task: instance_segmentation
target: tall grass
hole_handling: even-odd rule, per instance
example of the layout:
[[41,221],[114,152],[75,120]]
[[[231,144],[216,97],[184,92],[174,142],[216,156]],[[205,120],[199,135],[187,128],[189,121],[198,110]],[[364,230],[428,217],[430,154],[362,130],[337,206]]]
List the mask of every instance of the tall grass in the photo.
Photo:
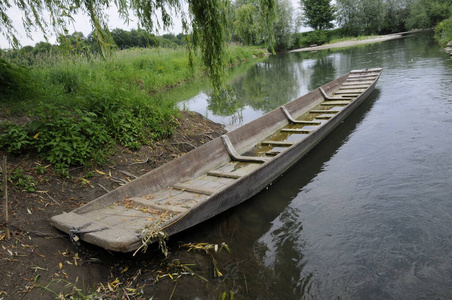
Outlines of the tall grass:
[[[187,52],[180,49],[132,49],[115,52],[112,57],[106,60],[98,57],[52,55],[39,57],[34,60],[22,57],[16,59],[17,64],[7,62],[12,77],[10,87],[0,91],[1,100],[0,105],[1,113],[30,114],[32,121],[26,124],[0,124],[0,147],[6,150],[15,148],[17,153],[22,154],[28,152],[38,153],[44,158],[52,163],[65,175],[69,175],[67,171],[71,165],[81,165],[103,161],[113,142],[134,149],[170,135],[175,127],[174,117],[178,112],[175,99],[161,96],[167,91],[191,82],[196,78],[204,77],[206,73],[199,56],[195,56],[193,68],[189,68]],[[228,55],[224,58],[230,66],[262,54],[262,50],[255,48],[232,47]],[[100,128],[102,128],[101,135],[109,137],[95,142],[91,139],[99,139]],[[28,62],[27,68],[19,67],[18,63]]]

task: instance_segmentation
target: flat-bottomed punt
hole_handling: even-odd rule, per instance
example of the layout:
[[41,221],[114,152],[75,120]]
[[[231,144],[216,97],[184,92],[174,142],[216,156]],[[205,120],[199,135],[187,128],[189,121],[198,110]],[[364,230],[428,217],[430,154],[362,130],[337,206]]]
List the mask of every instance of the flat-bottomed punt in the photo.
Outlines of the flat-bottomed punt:
[[337,126],[349,114],[368,97],[373,90],[382,71],[381,67],[373,69],[355,70],[297,99],[180,157],[68,213],[61,214],[51,218],[52,225],[76,238],[114,251],[131,252],[142,246],[144,241],[156,240],[158,234],[171,235],[200,223],[252,197],[290,168]]

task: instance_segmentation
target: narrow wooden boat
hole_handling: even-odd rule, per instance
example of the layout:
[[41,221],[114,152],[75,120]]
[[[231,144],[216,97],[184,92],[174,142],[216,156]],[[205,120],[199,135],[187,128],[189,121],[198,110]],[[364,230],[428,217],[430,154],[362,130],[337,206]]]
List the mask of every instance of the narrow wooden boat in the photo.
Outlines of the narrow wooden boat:
[[338,125],[349,114],[368,97],[373,90],[382,71],[381,67],[372,69],[355,70],[267,114],[208,143],[154,170],[123,186],[114,190],[71,212],[58,215],[51,218],[52,225],[71,235],[74,241],[81,239],[85,241],[113,251],[128,252],[138,249],[143,243],[157,240],[159,236],[169,236],[202,222],[248,199],[263,189],[291,167]]

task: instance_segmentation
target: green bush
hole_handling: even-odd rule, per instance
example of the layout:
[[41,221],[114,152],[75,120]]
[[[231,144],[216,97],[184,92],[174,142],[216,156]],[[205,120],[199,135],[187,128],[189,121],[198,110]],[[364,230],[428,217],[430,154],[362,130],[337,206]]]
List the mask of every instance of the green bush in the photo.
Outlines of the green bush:
[[4,122],[0,124],[0,129],[2,133],[0,136],[0,147],[13,154],[20,154],[25,153],[32,148],[33,140],[28,130],[27,131],[25,126],[17,124],[10,122]]
[[97,117],[94,113],[77,109],[72,112],[60,109],[50,105],[44,105],[35,112],[33,121],[23,125],[19,125],[11,123],[3,123],[0,138],[0,146],[12,154],[34,153],[38,154],[46,160],[53,164],[56,170],[65,176],[69,176],[68,167],[76,165],[87,165],[90,163],[102,163],[106,158],[111,141],[108,136],[108,133],[101,124],[97,122]]
[[25,68],[11,63],[0,57],[0,96],[14,95],[22,90],[29,88],[29,82],[30,80],[28,76]]
[[328,36],[326,32],[322,30],[316,30],[318,31],[313,31],[308,33],[306,36],[306,40],[309,45],[318,44],[316,45],[321,45],[326,43],[329,41]]
[[435,31],[435,39],[443,46],[444,46],[450,41],[452,41],[452,17],[449,18],[441,22],[436,26]]

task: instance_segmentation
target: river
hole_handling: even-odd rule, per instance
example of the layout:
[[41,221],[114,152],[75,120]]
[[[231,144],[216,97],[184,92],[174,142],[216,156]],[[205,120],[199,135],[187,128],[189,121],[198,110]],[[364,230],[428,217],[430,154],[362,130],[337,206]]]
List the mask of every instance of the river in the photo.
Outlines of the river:
[[[217,286],[218,291],[228,288],[240,298],[271,299],[452,299],[452,61],[433,40],[431,34],[425,33],[385,42],[340,50],[327,50],[314,53],[292,53],[268,58],[229,83],[230,95],[225,103],[213,103],[204,92],[184,103],[186,108],[200,112],[215,121],[224,123],[231,130],[353,69],[381,66],[384,70],[375,90],[369,99],[315,149],[275,183],[245,203],[184,234],[183,238],[198,241],[225,241],[232,250],[220,262],[226,280]],[[186,292],[195,299],[198,292]]]

